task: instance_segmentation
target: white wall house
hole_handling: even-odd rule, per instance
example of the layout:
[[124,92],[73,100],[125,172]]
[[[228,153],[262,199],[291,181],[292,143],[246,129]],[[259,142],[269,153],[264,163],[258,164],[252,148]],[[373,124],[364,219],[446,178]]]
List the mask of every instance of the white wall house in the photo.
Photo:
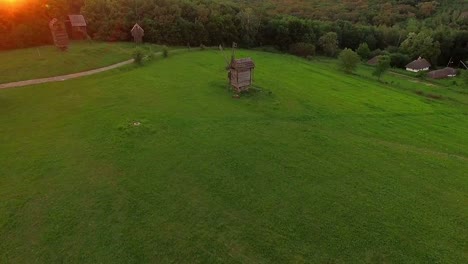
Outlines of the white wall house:
[[406,66],[406,70],[408,71],[415,72],[428,71],[431,66],[431,65],[427,60],[420,57],[418,59],[413,61],[407,65]]

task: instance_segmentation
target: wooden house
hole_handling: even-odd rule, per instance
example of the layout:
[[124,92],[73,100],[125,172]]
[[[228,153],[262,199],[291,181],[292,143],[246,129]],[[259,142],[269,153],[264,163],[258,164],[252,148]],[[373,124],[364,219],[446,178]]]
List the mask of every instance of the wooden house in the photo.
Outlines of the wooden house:
[[67,25],[69,33],[72,39],[79,40],[83,40],[88,38],[87,29],[87,25],[85,19],[83,15],[68,15]]
[[376,65],[379,63],[380,55],[379,55],[377,56],[376,56],[371,59],[367,61],[367,64],[375,66]]
[[62,50],[66,50],[67,49],[69,44],[69,40],[65,25],[64,23],[55,18],[49,22],[49,28],[50,28],[54,43],[56,47]]
[[413,72],[428,71],[431,66],[431,65],[427,60],[420,57],[418,59],[413,61],[406,65],[406,70],[409,71]]
[[142,39],[144,35],[144,32],[143,28],[136,23],[131,30],[131,35],[133,36],[135,44],[136,43],[142,43]]
[[229,72],[229,77],[231,86],[238,92],[248,90],[249,86],[251,86],[253,82],[253,72],[255,65],[251,58],[244,58],[240,59],[233,59],[231,62]]
[[432,71],[428,73],[428,77],[434,79],[441,79],[445,78],[456,77],[457,73],[456,69],[449,67],[445,67],[447,68]]

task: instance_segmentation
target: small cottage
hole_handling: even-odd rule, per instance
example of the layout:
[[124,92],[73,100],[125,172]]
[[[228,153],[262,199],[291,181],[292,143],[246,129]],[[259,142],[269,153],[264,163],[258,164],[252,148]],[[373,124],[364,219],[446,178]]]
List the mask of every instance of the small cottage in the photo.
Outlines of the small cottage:
[[66,50],[67,49],[69,44],[69,40],[67,32],[64,23],[55,18],[53,18],[49,23],[49,27],[51,32],[54,43],[54,45],[58,48],[62,50]]
[[431,66],[431,65],[427,60],[420,57],[416,60],[413,61],[407,65],[406,66],[406,70],[409,71],[413,72],[428,71]]
[[380,56],[379,54],[378,56],[376,56],[371,59],[367,61],[367,64],[372,65],[374,66],[378,64]]
[[447,78],[456,77],[457,73],[456,69],[449,67],[445,67],[447,68],[432,71],[428,73],[428,77],[434,79],[440,79]]
[[87,25],[85,19],[83,15],[68,15],[67,25],[71,38],[77,40],[83,40],[88,38],[87,29]]
[[136,43],[141,43],[142,41],[143,35],[144,37],[144,32],[143,28],[136,23],[131,30],[131,35],[133,36],[135,44]]
[[240,59],[232,59],[230,66],[229,77],[231,86],[238,92],[248,90],[249,86],[253,84],[253,72],[255,65],[251,58],[244,58]]

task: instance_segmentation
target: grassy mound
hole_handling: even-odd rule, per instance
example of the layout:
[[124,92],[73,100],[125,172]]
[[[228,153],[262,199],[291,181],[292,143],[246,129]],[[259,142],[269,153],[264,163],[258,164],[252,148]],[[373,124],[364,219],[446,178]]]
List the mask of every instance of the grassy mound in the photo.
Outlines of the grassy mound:
[[216,50],[181,54],[137,68],[133,66],[75,80],[0,91],[1,112],[0,121],[0,169],[0,262],[109,262],[255,263],[326,262],[463,263],[467,260],[466,249],[468,222],[468,141],[467,104],[450,99],[451,93],[439,100],[415,94],[410,88],[419,85],[421,89],[437,89],[401,79],[399,85],[379,83],[370,77],[370,69],[362,67],[359,75],[345,75],[336,70],[330,61],[309,62],[294,57],[257,52],[240,52],[240,56],[250,56],[256,61],[255,92],[233,100],[228,90],[223,58]]
[[[76,41],[71,43],[67,51],[63,52],[52,46],[46,46],[35,48],[22,49],[0,52],[0,79],[0,83],[4,83],[18,81],[55,76],[79,72],[103,67],[130,59],[135,46],[133,43],[122,43],[120,42],[110,43],[87,41]],[[146,44],[141,48],[156,51],[162,50],[161,46]]]

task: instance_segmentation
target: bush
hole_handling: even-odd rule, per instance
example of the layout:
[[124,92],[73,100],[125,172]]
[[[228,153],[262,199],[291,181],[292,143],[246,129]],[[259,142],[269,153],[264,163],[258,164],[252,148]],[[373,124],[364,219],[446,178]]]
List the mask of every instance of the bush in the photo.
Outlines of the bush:
[[410,62],[410,58],[408,55],[400,53],[394,53],[390,55],[390,64],[392,67],[405,68],[406,65]]
[[139,65],[142,65],[145,57],[145,51],[141,48],[136,48],[133,52],[132,56],[134,60],[134,64],[135,63]]
[[339,60],[339,65],[341,69],[348,73],[350,73],[354,71],[357,67],[358,63],[360,62],[360,58],[358,54],[352,50],[347,48],[340,53],[338,58]]
[[203,44],[200,44],[200,50],[205,50],[206,48],[207,47]]
[[466,85],[465,87],[468,87],[468,71],[466,70],[462,72],[461,75],[461,76],[463,80]]
[[162,53],[164,58],[167,58],[169,55],[169,49],[165,46],[164,45]]
[[294,55],[306,58],[309,56],[311,56],[315,55],[315,47],[314,45],[309,43],[308,43],[301,42],[297,43],[290,45],[289,52]]
[[362,43],[362,45],[361,43],[356,51],[361,58],[363,60],[368,60],[371,52],[369,48],[367,43]]

